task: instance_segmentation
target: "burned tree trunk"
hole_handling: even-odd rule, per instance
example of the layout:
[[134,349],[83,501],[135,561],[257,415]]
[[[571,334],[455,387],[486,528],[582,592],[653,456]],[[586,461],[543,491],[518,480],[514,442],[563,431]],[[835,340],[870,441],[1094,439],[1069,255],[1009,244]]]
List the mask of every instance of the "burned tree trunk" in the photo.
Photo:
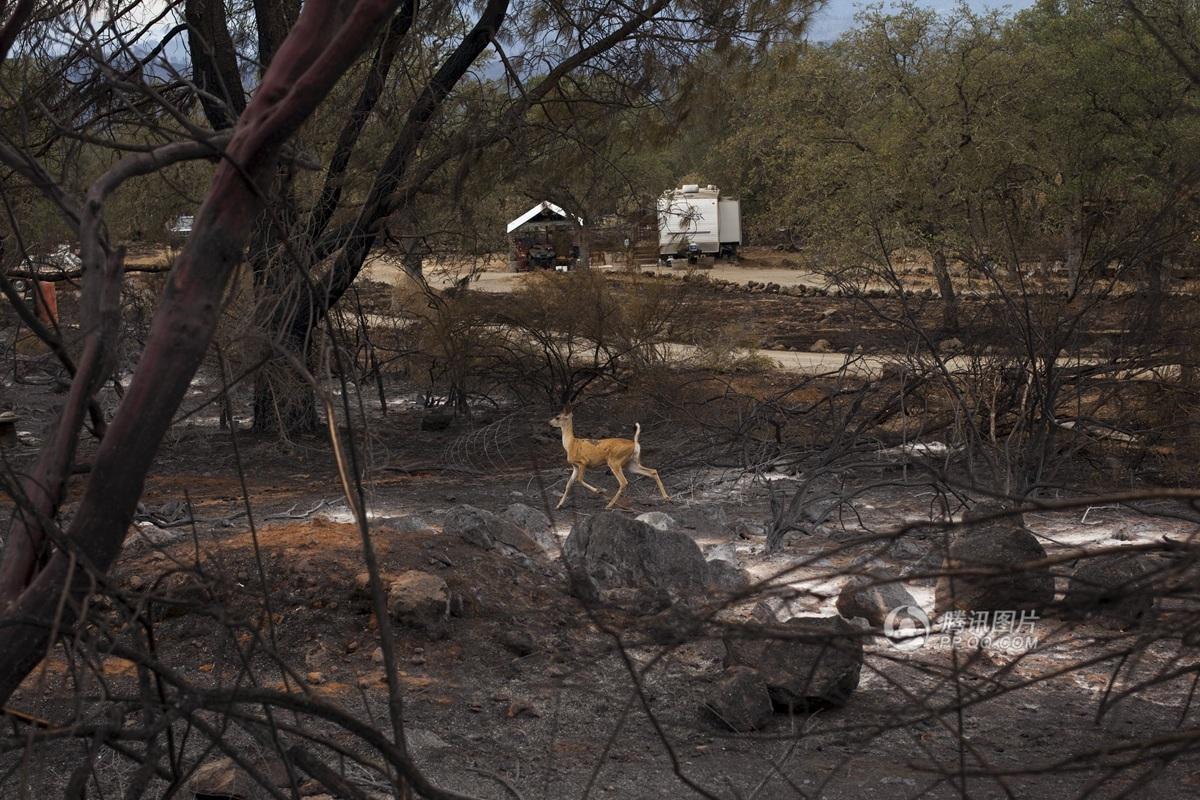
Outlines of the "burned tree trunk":
[[945,331],[953,333],[959,331],[959,324],[958,303],[944,250],[938,248],[932,251],[932,270],[935,277],[942,302],[942,326]]
[[285,328],[282,336],[277,339],[275,346],[281,353],[268,360],[258,372],[255,379],[253,406],[253,429],[258,432],[296,435],[316,433],[320,427],[317,398],[314,386],[299,370],[299,365],[310,366],[311,342],[307,325],[293,325]]
[[1162,323],[1162,314],[1165,297],[1164,276],[1165,267],[1163,254],[1157,251],[1147,259],[1146,266],[1147,275],[1146,314],[1146,328],[1148,333],[1157,333]]
[[[119,553],[158,446],[206,353],[215,330],[224,290],[243,255],[247,239],[264,202],[262,187],[269,184],[281,148],[322,101],[359,54],[369,36],[393,10],[392,0],[359,0],[355,4],[309,0],[264,77],[262,86],[243,112],[195,221],[193,232],[173,266],[138,368],[97,452],[77,508],[66,528],[51,538],[48,527],[57,516],[59,499],[54,497],[14,527],[0,562],[0,624],[5,633],[0,658],[0,703],[5,703],[47,652],[54,636],[71,631],[86,599],[102,581]],[[85,269],[84,298],[104,314],[113,285],[119,287],[120,251],[104,259],[98,214],[106,194],[94,187],[81,214],[80,237]],[[79,370],[57,428],[64,434],[48,444],[38,463],[60,473],[71,463],[78,420],[116,343],[96,336],[95,369]],[[118,172],[112,182],[159,168],[161,152],[130,155],[133,166]],[[186,142],[181,148],[197,158],[213,152],[206,142]],[[0,42],[7,48],[7,25]]]

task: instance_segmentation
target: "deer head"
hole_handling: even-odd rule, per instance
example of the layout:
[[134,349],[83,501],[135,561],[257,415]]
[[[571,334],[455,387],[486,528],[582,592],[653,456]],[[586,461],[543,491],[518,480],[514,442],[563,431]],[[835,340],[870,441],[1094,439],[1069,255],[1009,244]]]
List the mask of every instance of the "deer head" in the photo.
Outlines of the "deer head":
[[550,426],[558,428],[570,427],[573,419],[573,408],[568,404],[561,412],[549,421]]

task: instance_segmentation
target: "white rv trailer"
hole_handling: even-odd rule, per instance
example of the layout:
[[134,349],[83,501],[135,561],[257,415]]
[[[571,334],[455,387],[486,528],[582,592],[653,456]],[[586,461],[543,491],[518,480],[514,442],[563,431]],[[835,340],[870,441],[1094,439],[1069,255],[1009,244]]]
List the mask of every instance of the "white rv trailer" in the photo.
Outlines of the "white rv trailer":
[[713,185],[702,187],[696,184],[686,184],[679,188],[665,192],[659,199],[658,206],[660,258],[666,259],[675,256],[687,256],[690,260],[700,255],[733,257],[741,243],[740,216],[740,205],[738,200],[721,196],[718,188]]

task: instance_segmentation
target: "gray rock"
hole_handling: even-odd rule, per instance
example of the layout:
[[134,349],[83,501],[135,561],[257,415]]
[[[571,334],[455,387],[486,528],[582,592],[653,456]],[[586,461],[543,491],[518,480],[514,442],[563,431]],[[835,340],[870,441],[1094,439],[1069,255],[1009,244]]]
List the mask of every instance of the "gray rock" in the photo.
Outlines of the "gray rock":
[[623,610],[629,613],[644,615],[652,615],[663,611],[671,606],[671,600],[665,591],[655,589],[624,587],[600,590],[597,598],[602,604]]
[[900,567],[899,576],[914,584],[931,586],[936,583],[937,577],[942,568],[944,557],[943,547],[940,541],[905,537],[894,542],[888,553],[889,559]]
[[558,541],[554,533],[553,525],[545,513],[530,506],[520,503],[515,503],[508,506],[499,516],[504,519],[514,524],[523,531],[548,553],[558,549]]
[[835,352],[833,345],[826,339],[817,339],[810,347],[810,352],[819,353],[828,353]]
[[[938,578],[935,591],[935,615],[952,610],[975,611],[1039,610],[1049,605],[1054,599],[1054,578],[1047,567],[1025,568],[1018,566],[1024,563],[1045,560],[1046,552],[1034,535],[1012,517],[983,523],[976,523],[951,533],[943,570],[974,569],[996,570],[995,575],[943,575]],[[991,512],[990,508],[985,511],[977,511],[973,516]]]
[[761,676],[775,705],[796,709],[802,709],[823,706],[843,706],[857,687],[863,662],[863,648],[858,630],[839,616],[825,617],[795,617],[776,627],[778,638],[725,638],[726,666],[746,666],[754,668]]
[[739,563],[736,551],[736,545],[732,542],[712,547],[704,552],[706,560],[722,560],[730,562],[736,565]]
[[1098,617],[1101,621],[1115,623],[1122,627],[1133,627],[1151,613],[1156,598],[1149,575],[1151,570],[1137,554],[1111,554],[1081,559],[1070,579],[1063,603],[1064,609],[1071,615],[1085,617]]
[[773,625],[781,622],[781,616],[780,612],[784,610],[784,603],[780,598],[774,597],[767,597],[757,602],[751,613],[752,620],[763,625]]
[[420,424],[420,429],[424,431],[431,431],[435,432],[447,430],[454,420],[454,414],[447,412],[431,412],[422,418]]
[[908,538],[898,538],[889,549],[888,554],[891,559],[903,563],[915,561],[925,556],[931,548],[930,543]]
[[523,657],[532,654],[536,649],[536,644],[533,637],[528,631],[518,628],[511,628],[501,632],[498,637],[499,642],[507,649],[519,657]]
[[687,534],[673,530],[659,531],[644,523],[614,512],[605,512],[587,518],[574,525],[562,548],[562,556],[572,576],[573,590],[579,592],[579,582],[589,583],[596,590],[625,588],[661,590],[676,596],[692,595],[704,591],[708,574],[707,566],[698,546]]
[[286,768],[278,758],[250,756],[249,760],[256,774],[254,778],[228,757],[215,758],[200,765],[192,774],[187,783],[188,790],[194,800],[265,800],[273,795],[256,778],[271,784],[275,788],[284,787],[290,784]]
[[439,629],[450,614],[450,591],[445,581],[436,575],[418,570],[409,570],[398,574],[388,583],[387,596],[388,613],[395,621],[430,631]]
[[432,525],[423,518],[412,514],[395,517],[386,517],[375,520],[374,524],[376,528],[397,533],[409,533],[431,529]]
[[886,582],[892,577],[877,569],[867,574],[851,577],[843,586],[839,594],[836,605],[839,614],[848,619],[861,618],[876,627],[882,626],[887,615],[894,609],[906,606],[918,606],[917,602],[899,582]]
[[748,588],[752,582],[751,577],[747,571],[741,568],[735,563],[722,559],[712,559],[707,562],[707,574],[706,579],[709,586],[716,590],[726,593],[732,594],[740,592]]
[[529,556],[542,554],[542,549],[529,535],[514,523],[491,512],[468,505],[462,505],[448,511],[443,524],[443,530],[446,535],[457,536],[469,543],[487,550],[498,549],[506,552],[515,551]]
[[952,337],[941,341],[938,346],[941,351],[949,353],[961,353],[964,347],[962,340]]
[[154,547],[161,547],[182,539],[190,534],[190,528],[185,526],[177,528],[164,529],[150,522],[139,522],[134,525],[136,539]]
[[665,531],[676,527],[677,523],[670,515],[663,512],[653,511],[640,514],[635,519],[661,531]]
[[734,526],[735,532],[740,539],[750,539],[765,536],[767,531],[767,526],[760,522],[746,519],[739,519]]
[[432,731],[423,728],[407,727],[405,731],[405,738],[407,746],[412,750],[420,754],[427,754],[439,751],[452,749],[452,746]]
[[733,731],[745,732],[763,728],[771,719],[774,711],[767,685],[757,670],[742,666],[734,666],[727,669],[708,695],[704,706],[716,719]]

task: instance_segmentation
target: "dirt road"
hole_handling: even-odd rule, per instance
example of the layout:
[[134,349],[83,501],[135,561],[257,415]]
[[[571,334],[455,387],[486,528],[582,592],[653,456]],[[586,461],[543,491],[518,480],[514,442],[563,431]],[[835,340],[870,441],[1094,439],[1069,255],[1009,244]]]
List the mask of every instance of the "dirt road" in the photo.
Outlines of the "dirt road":
[[[744,284],[754,281],[762,283],[776,283],[782,286],[796,286],[823,287],[827,285],[826,279],[815,273],[794,269],[762,267],[744,267],[722,262],[711,269],[701,270],[713,280],[729,281]],[[471,289],[495,293],[506,293],[514,291],[531,273],[512,273],[504,271],[489,270],[478,273],[471,283]],[[364,271],[364,277],[391,285],[398,285],[407,278],[398,263],[386,258],[377,258]],[[427,273],[430,284],[437,288],[444,288],[464,277],[468,271],[455,268],[432,268]],[[645,268],[641,271],[653,271],[659,274],[679,275],[683,271],[663,266]],[[615,266],[592,267],[601,271],[619,271]]]

